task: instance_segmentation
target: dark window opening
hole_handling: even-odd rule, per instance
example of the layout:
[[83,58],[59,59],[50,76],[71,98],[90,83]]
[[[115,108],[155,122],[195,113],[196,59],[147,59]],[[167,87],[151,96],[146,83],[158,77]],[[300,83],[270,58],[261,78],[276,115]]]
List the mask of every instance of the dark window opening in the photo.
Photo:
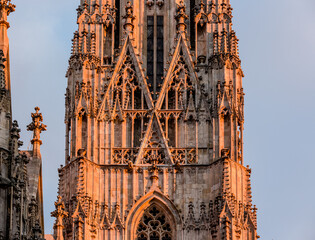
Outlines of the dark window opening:
[[153,92],[154,84],[154,17],[152,16],[148,16],[147,19],[147,72],[149,88],[151,92]]
[[140,147],[140,142],[141,144],[140,140],[142,136],[141,135],[141,120],[140,118],[136,118],[134,121],[134,141],[133,146],[136,147]]
[[164,16],[157,16],[155,21],[154,16],[148,16],[147,19],[147,73],[149,88],[152,93],[153,91],[153,97],[156,98],[156,94],[160,91],[161,86],[163,82],[162,80],[164,75]]
[[195,50],[195,18],[194,20],[195,16],[195,0],[191,0],[190,3],[190,38],[191,46],[192,50]]
[[168,145],[171,147],[176,147],[175,144],[176,146],[175,140],[176,142],[176,125],[175,120],[174,118],[170,118],[168,121],[168,138],[169,140]]
[[114,45],[115,49],[118,49],[120,44],[120,0],[116,0],[115,3],[116,12],[116,16],[115,33],[115,43]]
[[140,88],[137,88],[134,92],[134,105],[133,109],[142,109],[142,103],[141,105],[142,100],[141,102],[142,98],[142,93]]
[[156,63],[157,62],[156,81],[156,91],[159,92],[161,87],[162,82],[162,78],[164,74],[164,28],[163,23],[164,19],[163,16],[157,16],[157,43],[156,47],[157,57]]

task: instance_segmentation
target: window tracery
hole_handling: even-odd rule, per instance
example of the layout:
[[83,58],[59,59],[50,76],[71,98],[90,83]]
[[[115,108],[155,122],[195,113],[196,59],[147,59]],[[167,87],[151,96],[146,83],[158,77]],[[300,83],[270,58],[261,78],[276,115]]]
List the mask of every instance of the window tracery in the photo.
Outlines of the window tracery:
[[154,204],[145,210],[145,211],[137,227],[136,233],[137,235],[137,240],[172,240],[173,231],[169,218],[167,218],[167,216],[164,211]]

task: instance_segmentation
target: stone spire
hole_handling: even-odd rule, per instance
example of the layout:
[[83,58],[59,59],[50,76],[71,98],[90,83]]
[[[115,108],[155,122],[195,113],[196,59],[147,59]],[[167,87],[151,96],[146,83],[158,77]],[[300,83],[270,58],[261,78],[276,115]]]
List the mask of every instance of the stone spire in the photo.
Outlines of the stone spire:
[[43,114],[39,113],[40,108],[39,107],[35,107],[35,111],[37,112],[31,114],[32,118],[33,121],[27,126],[27,130],[29,131],[33,131],[33,138],[31,142],[33,145],[33,156],[36,157],[34,156],[40,157],[40,146],[42,143],[42,141],[40,139],[40,135],[42,131],[46,131],[46,127],[48,127],[42,123],[43,119],[42,115]]

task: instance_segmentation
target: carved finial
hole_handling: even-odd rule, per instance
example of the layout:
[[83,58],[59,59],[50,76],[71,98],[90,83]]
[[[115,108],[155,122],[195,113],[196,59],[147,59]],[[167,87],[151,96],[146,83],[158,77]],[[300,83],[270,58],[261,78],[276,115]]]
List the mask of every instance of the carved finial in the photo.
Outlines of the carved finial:
[[[11,3],[11,0],[0,0],[0,8],[1,12],[3,11],[5,12],[7,16],[12,12],[14,12],[16,7],[15,5]],[[2,14],[1,17],[3,17]]]
[[203,0],[201,0],[200,5],[200,10],[204,12],[204,8],[205,4],[204,4]]
[[42,141],[40,139],[40,135],[42,131],[46,131],[47,126],[42,123],[43,119],[42,115],[43,114],[39,113],[40,108],[39,107],[35,107],[35,111],[37,112],[31,114],[32,118],[32,123],[31,123],[27,126],[27,130],[29,131],[33,131],[33,138],[31,142],[33,145],[33,154],[40,154],[40,146],[42,143]]
[[57,200],[55,203],[55,208],[56,210],[51,213],[51,216],[56,218],[56,220],[54,226],[54,236],[55,240],[63,240],[63,230],[64,226],[63,223],[63,219],[68,216],[68,212],[65,211],[65,206],[60,195],[58,195]]
[[0,26],[3,25],[4,25],[8,28],[10,27],[9,23],[7,21],[7,17],[8,17],[10,13],[15,11],[15,5],[11,3],[11,0],[0,0]]
[[135,18],[135,17],[133,13],[133,6],[131,2],[132,1],[127,1],[125,8],[125,15],[123,17],[125,20],[124,29],[125,29],[127,33],[132,33],[132,32],[134,28],[133,21]]
[[187,24],[186,26],[185,21],[188,17],[186,13],[186,6],[183,0],[180,0],[179,4],[177,4],[176,14],[175,18],[177,21],[177,30],[181,33],[186,33]]
[[211,0],[209,4],[209,8],[210,12],[213,12],[215,10],[215,6],[216,4],[212,1],[214,0]]
[[84,9],[87,9],[89,5],[88,6],[87,0],[84,0],[83,4],[82,5]]

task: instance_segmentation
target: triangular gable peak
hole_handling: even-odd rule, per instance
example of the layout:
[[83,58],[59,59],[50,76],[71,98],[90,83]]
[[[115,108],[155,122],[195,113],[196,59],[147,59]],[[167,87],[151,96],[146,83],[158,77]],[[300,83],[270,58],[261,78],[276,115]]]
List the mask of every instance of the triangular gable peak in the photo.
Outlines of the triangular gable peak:
[[88,113],[88,104],[86,102],[85,98],[81,95],[77,104],[76,109],[76,115],[82,115],[83,112]]
[[157,101],[156,108],[159,109],[163,108],[165,96],[170,89],[181,92],[181,96],[178,96],[178,100],[183,99],[182,106],[179,102],[177,105],[177,108],[183,107],[185,109],[188,107],[189,95],[192,92],[194,96],[199,95],[200,89],[200,85],[198,80],[197,75],[194,69],[194,63],[189,50],[188,45],[181,34],[174,52],[172,60],[169,67]]
[[[97,118],[100,120],[104,120],[104,111],[109,108],[106,104],[114,105],[114,100],[119,93],[120,99],[120,103],[123,104],[123,108],[131,108],[130,103],[126,102],[126,98],[127,99],[131,100],[130,94],[132,93],[131,88],[136,94],[136,91],[141,91],[144,96],[144,105],[137,108],[138,109],[146,109],[148,110],[153,108],[153,104],[151,95],[140,63],[135,53],[134,49],[128,36],[123,47],[112,76],[105,93],[104,98],[99,110]],[[122,109],[127,110],[129,109]]]
[[103,108],[102,112],[99,112],[97,117],[99,121],[100,120],[103,120],[108,121],[112,119],[112,109],[115,107],[110,105],[112,104],[109,103],[109,99],[107,98],[105,98],[103,104]]
[[[184,82],[184,80],[189,81],[189,83],[192,87],[200,89],[199,82],[194,67],[194,63],[189,50],[187,44],[182,35],[180,35],[173,56],[172,60],[169,67],[163,84],[162,85],[161,91],[156,105],[159,110],[162,106],[163,102],[167,89],[168,90],[170,86],[176,74],[178,76],[178,80]],[[184,73],[189,75],[184,77]]]
[[149,123],[144,137],[144,141],[142,143],[138,156],[136,160],[136,164],[173,164],[171,156],[166,139],[164,135],[162,127],[160,122],[156,115],[156,113],[154,112]]
[[232,212],[229,202],[228,204],[228,201],[225,201],[224,206],[221,212],[220,217],[221,218],[225,217],[229,217],[231,220],[232,216],[233,218],[234,216],[233,210]]
[[119,98],[119,97],[116,96],[115,104],[113,109],[111,118],[112,120],[119,119],[117,120],[123,121],[124,118],[121,105]]
[[206,96],[202,97],[201,96],[200,103],[198,109],[198,115],[197,113],[198,120],[209,121],[211,121],[212,120],[210,111],[210,107],[206,100]]
[[84,209],[81,204],[81,203],[80,199],[77,204],[76,209],[72,215],[72,218],[75,219],[79,219],[79,218],[83,220],[83,219],[87,218],[87,215],[85,211],[84,210]]
[[186,121],[189,120],[197,120],[197,117],[196,110],[193,98],[193,95],[191,91],[189,94],[189,97],[188,104],[185,115],[185,119]]
[[244,225],[246,225],[250,227],[250,226],[254,229],[258,228],[257,227],[257,225],[253,218],[252,213],[251,214],[250,209],[248,209],[246,213],[244,214],[246,214],[245,218]]
[[80,85],[77,81],[76,88],[76,102],[75,113],[76,115],[80,115],[83,112],[87,113],[85,114],[90,114],[91,96],[91,85],[89,81],[86,85],[86,83],[81,83]]
[[220,110],[219,114],[226,116],[231,114],[232,112],[233,105],[232,107],[231,103],[231,100],[229,96],[228,95],[226,89],[225,91],[224,89],[222,98],[219,104],[219,112]]
[[120,209],[118,205],[116,205],[115,208],[115,212],[114,212],[112,221],[111,226],[112,229],[124,229],[124,223],[120,216]]
[[106,205],[105,204],[104,209],[101,219],[100,224],[100,228],[103,229],[109,229],[111,228],[111,224],[109,215],[108,210],[108,206]]

